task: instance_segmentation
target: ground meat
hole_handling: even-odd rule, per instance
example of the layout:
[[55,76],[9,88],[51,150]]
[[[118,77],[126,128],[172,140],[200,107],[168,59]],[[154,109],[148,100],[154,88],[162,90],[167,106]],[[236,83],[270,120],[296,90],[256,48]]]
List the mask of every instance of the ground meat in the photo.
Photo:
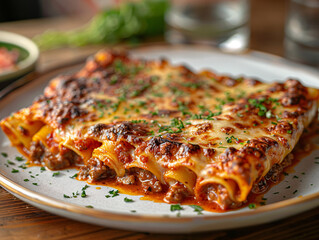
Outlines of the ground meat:
[[223,185],[219,184],[209,184],[203,188],[203,194],[204,198],[210,202],[217,204],[222,210],[236,208],[240,207],[243,203],[241,202],[236,202],[232,201],[227,190]]
[[255,194],[259,194],[263,193],[267,190],[269,186],[266,179],[262,178],[258,183],[253,185],[252,192]]
[[117,182],[121,183],[125,185],[132,185],[136,183],[135,176],[133,175],[126,175],[123,177],[119,177],[117,178]]
[[30,157],[32,161],[33,162],[38,164],[43,161],[42,160],[45,152],[45,149],[42,143],[38,141],[37,142],[33,142],[31,143],[30,152]]
[[54,154],[52,153],[47,149],[46,149],[43,161],[48,168],[52,170],[56,170],[63,169],[69,167],[73,165],[77,162],[81,162],[80,161],[81,158],[73,151],[64,147],[61,147],[60,151],[58,154]]
[[181,183],[178,182],[170,186],[168,191],[164,199],[166,201],[170,203],[178,203],[182,202],[185,198],[189,196],[190,194],[186,186]]
[[294,158],[294,155],[291,153],[289,153],[281,163],[281,165],[284,169],[285,168],[291,165]]
[[43,144],[42,143],[38,141],[39,142],[32,142],[30,149],[30,155],[32,162],[39,164],[44,161],[45,166],[52,170],[56,170],[66,168],[75,164],[75,163],[79,163],[81,162],[81,158],[73,151],[69,149],[62,146],[59,150],[59,152],[55,153],[50,152],[49,149],[45,148]]
[[101,161],[97,159],[94,158],[89,160],[88,161],[85,167],[81,168],[80,173],[81,178],[87,178],[89,177],[92,181],[96,181],[102,179],[111,178],[115,178],[116,174],[115,171],[107,166]]
[[57,170],[66,168],[72,165],[71,164],[68,160],[69,159],[63,159],[58,156],[60,155],[55,155],[48,151],[46,151],[44,157],[43,161],[45,164],[45,166],[52,170]]
[[278,164],[275,164],[269,171],[266,175],[265,178],[268,181],[274,182],[275,183],[279,181],[280,177],[280,175],[283,170],[282,166]]
[[154,193],[158,193],[162,191],[163,190],[162,185],[151,172],[147,171],[148,170],[134,168],[135,169],[132,169],[133,173],[133,175],[135,171],[135,175],[136,174],[138,180],[139,180],[143,189],[145,193],[150,193],[150,192]]

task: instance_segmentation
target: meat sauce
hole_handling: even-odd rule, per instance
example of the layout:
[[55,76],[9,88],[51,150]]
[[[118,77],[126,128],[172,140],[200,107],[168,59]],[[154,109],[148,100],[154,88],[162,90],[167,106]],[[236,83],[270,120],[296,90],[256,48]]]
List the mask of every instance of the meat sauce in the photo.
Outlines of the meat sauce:
[[[51,132],[44,143],[34,142],[28,148],[16,144],[17,148],[23,151],[33,164],[40,164],[54,170],[80,166],[78,179],[94,184],[103,184],[117,188],[126,193],[145,195],[144,199],[162,202],[202,205],[207,210],[220,212],[245,206],[264,193],[273,185],[280,181],[282,173],[292,162],[296,162],[300,159],[298,147],[280,164],[275,164],[264,177],[264,161],[276,162],[291,146],[303,127],[303,122],[307,125],[307,117],[312,118],[319,92],[313,93],[296,80],[289,79],[284,83],[265,84],[253,79],[218,76],[211,72],[206,71],[196,74],[184,66],[171,67],[166,60],[158,63],[130,59],[125,55],[110,53],[97,54],[94,60],[90,60],[81,71],[74,75],[58,77],[52,80],[43,95],[39,97],[29,109],[30,113],[27,117],[34,118],[48,125],[57,132],[63,130],[55,140]],[[232,201],[224,185],[213,183],[199,187],[195,197],[186,186],[176,180],[166,181],[157,178],[149,171],[139,168],[121,168],[121,178],[105,163],[109,153],[118,161],[118,165],[129,166],[137,156],[146,167],[151,157],[158,165],[158,170],[175,171],[177,166],[197,170],[197,175],[207,179],[213,176],[230,176],[226,180],[235,191],[235,200],[241,190],[231,178],[235,176],[246,186],[246,195],[253,183],[255,183],[248,200],[240,203]],[[64,147],[61,142],[70,140],[71,149]],[[77,155],[78,151],[83,153],[84,159]],[[2,127],[6,132],[6,127],[2,121]],[[19,135],[25,135],[25,131],[20,131]]]

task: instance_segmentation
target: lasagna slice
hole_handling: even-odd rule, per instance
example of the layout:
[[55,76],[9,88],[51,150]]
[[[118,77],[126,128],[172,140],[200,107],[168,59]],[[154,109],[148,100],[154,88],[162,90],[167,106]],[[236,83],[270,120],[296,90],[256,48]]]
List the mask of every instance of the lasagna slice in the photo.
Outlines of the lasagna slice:
[[88,60],[84,68],[75,74],[58,76],[51,81],[44,91],[43,95],[37,98],[31,106],[23,109],[2,120],[1,127],[16,148],[33,163],[39,164],[53,170],[71,167],[80,167],[78,179],[93,182],[109,183],[137,193],[155,197],[170,203],[187,202],[203,206],[207,209],[224,210],[239,207],[246,203],[251,192],[261,192],[267,187],[269,175],[279,172],[286,163],[285,158],[292,151],[305,127],[309,125],[317,112],[319,93],[317,89],[304,87],[298,80],[289,79],[282,83],[263,83],[253,78],[222,76],[209,71],[195,72],[184,66],[172,66],[166,60],[152,61],[131,58],[124,53],[101,51]]

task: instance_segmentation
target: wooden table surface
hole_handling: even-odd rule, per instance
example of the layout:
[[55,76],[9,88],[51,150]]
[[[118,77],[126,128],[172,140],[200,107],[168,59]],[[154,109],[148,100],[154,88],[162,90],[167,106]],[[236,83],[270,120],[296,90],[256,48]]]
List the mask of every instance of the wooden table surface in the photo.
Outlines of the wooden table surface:
[[[144,233],[112,229],[79,222],[56,216],[38,209],[19,200],[0,187],[0,239],[77,239],[176,239],[294,239],[319,239],[319,208],[282,220],[267,224],[231,230],[226,230],[194,234],[181,234],[177,235]],[[250,45],[251,49],[270,53],[282,56],[284,52],[283,47],[284,24],[287,0],[251,0],[251,41]],[[18,33],[30,37],[42,32],[49,28],[64,30],[79,26],[87,21],[87,19],[77,17],[73,18],[64,18],[33,20],[0,24],[0,30],[4,30]],[[95,47],[73,48],[47,51],[41,54],[38,70],[43,71],[54,66],[69,62],[95,52],[103,46],[93,46]]]

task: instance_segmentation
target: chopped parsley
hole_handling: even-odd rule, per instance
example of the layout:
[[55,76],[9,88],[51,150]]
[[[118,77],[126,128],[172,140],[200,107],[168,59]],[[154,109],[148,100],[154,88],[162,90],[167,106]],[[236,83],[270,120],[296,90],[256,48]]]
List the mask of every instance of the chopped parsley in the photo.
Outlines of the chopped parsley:
[[38,183],[32,183],[33,185],[38,186]]
[[71,178],[75,178],[79,175],[76,173],[72,176],[69,177]]
[[15,160],[20,161],[24,161],[24,158],[20,156],[16,156],[15,159]]
[[71,197],[65,194],[63,194],[63,197],[66,198],[71,198]]
[[59,176],[60,174],[60,172],[54,172],[52,175],[52,177]]
[[237,140],[235,141],[239,141],[240,140],[232,135],[231,137],[226,137],[227,144],[228,143],[232,143],[232,139]]
[[22,169],[26,169],[27,168],[25,164],[20,165],[18,167]]
[[202,215],[203,213],[202,214],[203,208],[201,206],[195,205],[188,205],[195,210],[194,211],[195,213],[196,211],[198,215]]
[[124,202],[134,202],[134,200],[126,197],[124,198]]
[[297,190],[296,190],[292,193],[295,194],[299,191]]
[[40,169],[42,172],[47,170],[46,169],[45,167],[41,167]]
[[88,195],[86,193],[84,189],[81,194],[81,197],[84,198]]
[[28,179],[24,179],[24,182],[28,182],[30,180]]
[[8,154],[4,152],[1,152],[1,155],[4,157],[8,157]]
[[248,205],[249,209],[256,209],[256,204],[255,203],[251,203]]
[[20,171],[18,170],[13,168],[11,172],[14,173],[18,173]]
[[7,163],[10,165],[15,165],[15,163],[9,160],[7,160]]
[[109,193],[111,195],[105,195],[106,199],[107,198],[113,197],[111,198],[118,196],[119,196],[119,191],[117,190],[110,190]]
[[87,185],[86,185],[80,190],[84,191],[88,188],[90,187]]
[[170,205],[170,211],[174,212],[175,211],[185,210],[179,205],[181,204],[176,204],[174,205]]
[[265,105],[262,104],[265,102],[265,99],[248,99],[248,102],[254,107],[259,109],[258,114],[258,116],[265,116],[267,111],[267,109]]
[[158,131],[159,133],[163,132],[174,133],[179,133],[183,131],[181,130],[185,128],[183,121],[176,118],[175,118],[171,120],[171,125],[167,126],[163,125],[165,126],[160,126],[160,127]]
[[95,208],[91,205],[86,205],[88,206],[84,206],[87,208]]

